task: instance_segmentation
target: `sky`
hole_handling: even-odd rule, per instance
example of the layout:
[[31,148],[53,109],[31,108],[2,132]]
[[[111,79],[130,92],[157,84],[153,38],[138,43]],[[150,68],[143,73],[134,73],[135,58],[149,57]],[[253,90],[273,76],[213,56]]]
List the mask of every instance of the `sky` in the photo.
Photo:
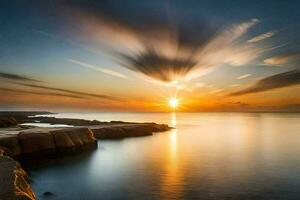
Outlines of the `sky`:
[[43,1],[31,0],[2,0],[0,6],[0,110],[30,110],[75,111],[130,112],[170,112],[168,102],[169,98],[178,98],[179,104],[178,111],[186,112],[235,111],[239,112],[276,111],[300,112],[300,2],[288,0],[282,1],[229,1],[211,0],[207,1],[191,0],[153,0],[149,1],[129,0],[47,0]]

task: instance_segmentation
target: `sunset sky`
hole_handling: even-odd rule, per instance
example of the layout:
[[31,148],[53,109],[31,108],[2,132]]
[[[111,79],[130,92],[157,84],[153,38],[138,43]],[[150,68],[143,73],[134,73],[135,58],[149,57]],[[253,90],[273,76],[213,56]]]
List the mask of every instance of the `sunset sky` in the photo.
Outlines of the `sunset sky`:
[[169,111],[168,99],[175,97],[180,101],[178,111],[198,112],[205,111],[300,111],[300,1],[238,1],[156,0],[147,1],[129,0],[103,0],[99,1],[85,0],[63,1],[3,0],[0,4],[0,110],[94,111],[147,112]]

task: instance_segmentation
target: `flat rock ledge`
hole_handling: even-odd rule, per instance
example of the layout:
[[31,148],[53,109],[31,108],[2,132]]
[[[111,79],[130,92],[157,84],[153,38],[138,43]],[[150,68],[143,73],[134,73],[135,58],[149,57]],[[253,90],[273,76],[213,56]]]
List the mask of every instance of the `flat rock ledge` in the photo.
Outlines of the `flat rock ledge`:
[[[36,199],[34,194],[28,181],[28,175],[21,167],[17,159],[33,159],[44,158],[50,156],[60,156],[72,154],[97,148],[97,139],[120,139],[128,137],[136,137],[152,135],[155,132],[167,131],[171,128],[167,125],[151,123],[143,123],[139,124],[131,123],[108,123],[100,125],[82,126],[63,128],[36,128],[15,126],[7,128],[0,129],[0,200],[32,200]],[[8,123],[15,124],[14,119],[10,118]]]
[[6,151],[10,155],[14,158],[30,158],[43,157],[53,155],[60,156],[97,148],[97,139],[103,140],[104,139],[121,139],[129,137],[134,137],[149,136],[156,132],[166,131],[170,129],[168,126],[163,124],[147,123],[136,124],[116,123],[117,124],[112,124],[88,126],[83,126],[59,128],[43,128],[39,127],[29,128],[24,128],[16,127],[0,129],[0,147]]
[[94,136],[98,139],[121,139],[129,137],[135,137],[150,136],[154,134],[152,133],[158,132],[162,132],[170,130],[169,126],[164,124],[148,123],[140,123],[136,124],[132,123],[119,123],[121,124],[116,123],[115,124],[99,125],[95,126],[91,126],[89,127],[94,134]]
[[0,148],[1,148],[14,158],[19,159],[34,159],[38,157],[45,157],[54,155],[59,156],[97,148],[97,142],[91,129],[84,127],[73,127],[71,128],[44,128],[14,129],[7,129],[4,131],[0,132]]

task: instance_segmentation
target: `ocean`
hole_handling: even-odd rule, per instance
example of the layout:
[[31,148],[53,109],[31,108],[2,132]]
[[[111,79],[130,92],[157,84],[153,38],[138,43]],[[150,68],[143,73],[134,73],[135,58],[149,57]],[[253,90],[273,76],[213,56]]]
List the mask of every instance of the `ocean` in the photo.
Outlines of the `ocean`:
[[[131,200],[152,199],[188,199],[219,200],[230,199],[239,200],[268,199],[273,200],[282,199],[287,200],[300,199],[300,114],[290,113],[160,113],[61,113],[52,115],[57,117],[76,118],[105,121],[118,121],[166,123],[176,128],[166,132],[156,133],[152,136],[137,138],[128,138],[120,140],[98,140],[98,149],[92,152],[54,160],[46,164],[35,165],[28,168],[33,189],[39,199],[89,200],[110,199]],[[43,192],[52,192],[53,196],[44,196]]]

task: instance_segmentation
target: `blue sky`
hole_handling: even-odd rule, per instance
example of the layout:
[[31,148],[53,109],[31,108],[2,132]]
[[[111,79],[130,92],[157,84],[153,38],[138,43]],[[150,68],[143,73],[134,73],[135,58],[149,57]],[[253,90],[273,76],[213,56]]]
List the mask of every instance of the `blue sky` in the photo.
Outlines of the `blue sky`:
[[[300,77],[299,67],[300,59],[300,46],[299,1],[182,1],[139,1],[135,0],[85,1],[51,1],[9,0],[1,2],[0,11],[0,61],[0,73],[1,91],[0,108],[5,109],[48,109],[130,111],[166,111],[165,100],[175,96],[181,100],[183,111],[231,110],[243,111],[270,110],[279,111],[284,110],[291,111],[299,109],[300,99],[299,91]],[[38,80],[38,82],[22,79],[20,77]],[[80,98],[72,97],[76,93]]]

